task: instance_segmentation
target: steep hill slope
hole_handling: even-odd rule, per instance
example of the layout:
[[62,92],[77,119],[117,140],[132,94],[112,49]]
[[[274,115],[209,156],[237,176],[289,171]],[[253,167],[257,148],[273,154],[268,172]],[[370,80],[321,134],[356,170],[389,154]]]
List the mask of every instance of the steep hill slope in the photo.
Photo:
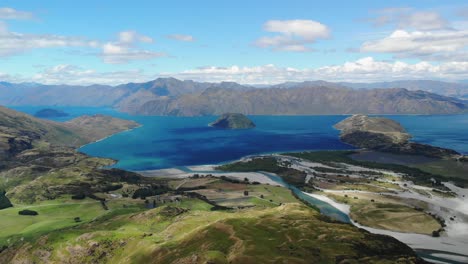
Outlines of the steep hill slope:
[[138,126],[138,124],[132,121],[124,120],[101,115],[89,116],[85,116],[77,118],[65,123],[59,123],[40,119],[0,106],[0,158],[3,158],[16,155],[22,151],[44,143],[59,146],[77,147],[113,134],[125,130]]

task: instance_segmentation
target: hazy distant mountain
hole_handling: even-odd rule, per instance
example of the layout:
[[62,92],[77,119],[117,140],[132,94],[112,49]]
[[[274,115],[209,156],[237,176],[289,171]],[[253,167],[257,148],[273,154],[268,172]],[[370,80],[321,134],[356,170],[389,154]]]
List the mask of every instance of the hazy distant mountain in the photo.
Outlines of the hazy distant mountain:
[[420,90],[434,93],[447,96],[461,98],[468,98],[468,83],[455,83],[438,81],[428,80],[404,80],[400,81],[385,82],[365,83],[356,83],[344,82],[338,83],[342,85],[353,88],[363,88],[367,89],[384,88],[405,88],[409,90]]
[[[289,82],[261,88],[230,82],[213,83],[189,81],[183,81],[173,78],[160,78],[146,83],[129,83],[116,86],[98,85],[85,86],[0,83],[0,105],[52,105],[75,106],[105,106],[114,107],[122,111],[135,114],[158,115],[217,115],[228,112],[263,115],[340,114],[360,113],[369,114],[437,114],[458,113],[466,111],[466,101],[433,94],[448,94],[454,97],[468,97],[468,85],[433,81],[400,81],[384,83],[338,83],[322,81]],[[412,91],[408,90],[422,90],[434,92]]]
[[70,85],[40,85],[12,84],[4,85],[0,84],[0,104],[5,105],[53,105],[76,106],[111,106],[121,99],[129,94],[129,90],[124,88],[115,87],[104,85],[78,86]]
[[[468,105],[465,101],[421,91],[411,91],[404,89],[390,89],[356,90],[335,85],[331,87],[325,86],[310,86],[299,88],[271,88],[240,90],[233,90],[211,87],[199,93],[187,94],[177,97],[170,98],[166,97],[148,101],[139,107],[129,111],[134,114],[153,115],[174,115],[183,116],[216,115],[228,112],[233,112],[251,115],[299,115],[322,114],[352,114],[356,113],[373,114],[447,114],[464,112],[468,110]],[[130,109],[120,108],[125,111]]]
[[132,105],[141,105],[148,101],[161,97],[170,97],[179,96],[183,94],[199,92],[213,86],[222,87],[228,89],[246,89],[246,86],[231,82],[213,83],[203,83],[191,81],[183,81],[173,78],[160,78],[146,83],[129,83],[116,86],[100,85],[81,86],[71,85],[47,85],[22,83],[16,84],[4,82],[0,82],[0,104],[5,105],[52,105],[75,106],[123,106],[130,109]]

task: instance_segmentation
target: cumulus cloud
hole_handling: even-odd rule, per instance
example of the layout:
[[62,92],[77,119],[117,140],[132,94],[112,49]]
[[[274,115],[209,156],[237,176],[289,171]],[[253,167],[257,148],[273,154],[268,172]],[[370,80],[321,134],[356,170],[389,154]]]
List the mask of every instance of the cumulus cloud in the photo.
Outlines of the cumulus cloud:
[[119,32],[119,42],[121,43],[132,44],[136,42],[151,43],[154,41],[152,38],[138,33],[135,31],[121,31],[123,32]]
[[118,34],[118,40],[114,42],[107,42],[102,45],[102,51],[100,55],[105,63],[112,64],[118,64],[127,63],[131,61],[138,60],[147,60],[159,57],[165,56],[165,54],[161,52],[156,52],[142,49],[138,48],[138,43],[152,43],[154,40],[148,36],[142,35],[134,31],[123,31]]
[[468,30],[455,30],[433,31],[414,31],[396,30],[388,36],[382,39],[373,41],[368,41],[363,43],[360,49],[361,52],[366,52],[389,53],[396,54],[396,57],[405,58],[419,58],[429,60],[442,60],[465,61],[467,57],[466,50],[468,43]]
[[450,28],[448,21],[441,16],[438,12],[432,11],[421,11],[415,10],[411,8],[387,8],[376,11],[377,16],[368,20],[376,26],[394,25],[398,29],[406,29],[408,28],[416,30],[431,30],[446,29]]
[[178,34],[171,34],[166,36],[167,38],[179,41],[186,42],[191,42],[195,41],[195,39],[194,37],[190,35]]
[[381,15],[371,20],[376,26],[393,25],[396,29],[390,34],[375,40],[365,41],[358,50],[361,52],[385,53],[392,54],[396,59],[409,58],[414,58],[426,61],[454,61],[461,62],[468,61],[468,54],[467,50],[468,40],[468,28],[466,23],[462,21],[453,21],[450,23],[446,20],[438,13],[434,11],[425,11],[415,10],[411,8],[390,8],[377,11]]
[[255,45],[262,48],[269,48],[280,51],[288,51],[303,52],[313,50],[307,45],[314,43],[319,39],[325,39],[330,37],[330,31],[328,27],[316,21],[310,20],[271,20],[266,22],[263,26],[264,31],[268,32],[277,33],[277,35],[261,37],[255,41]]
[[33,18],[33,14],[29,12],[22,11],[16,10],[12,8],[7,7],[4,7],[0,8],[0,20],[24,20],[31,19]]
[[102,49],[98,54],[102,59],[104,63],[115,64],[127,63],[136,60],[146,60],[164,56],[164,53],[151,51],[138,48],[138,43],[152,43],[153,39],[147,36],[138,33],[134,31],[123,31],[118,33],[117,41],[113,42],[102,42],[95,40],[90,40],[82,37],[66,36],[47,34],[25,34],[10,31],[5,23],[0,20],[0,57],[7,57],[23,53],[34,49],[53,48],[78,47],[96,49]]
[[351,61],[338,65],[301,69],[290,67],[279,67],[271,64],[259,66],[247,67],[236,66],[224,67],[209,66],[178,72],[168,72],[156,74],[149,74],[139,69],[120,71],[113,71],[103,72],[67,64],[58,65],[42,69],[36,74],[32,76],[11,75],[0,72],[0,80],[12,82],[35,82],[47,84],[62,84],[79,85],[102,84],[114,85],[131,82],[145,82],[160,77],[173,77],[181,79],[213,82],[232,81],[245,84],[275,84],[284,82],[299,81],[322,80],[330,81],[365,82],[402,80],[415,79],[438,79],[447,81],[468,80],[468,62],[449,62],[438,64],[432,64],[428,62],[406,63],[401,61],[389,62],[376,60],[371,57],[365,57],[355,61]]
[[[47,68],[36,74],[31,78],[27,80],[30,81],[46,84],[58,84],[81,85],[101,84],[114,85],[131,82],[143,82],[155,77],[146,74],[141,70],[116,71],[106,72],[100,72],[95,70],[82,68],[74,65],[63,64]],[[18,77],[13,80],[16,81],[25,81],[26,77]]]
[[103,47],[102,51],[101,56],[104,62],[110,64],[118,64],[127,63],[131,61],[140,60],[147,60],[166,56],[166,54],[161,52],[157,52],[145,50],[130,48],[122,45],[110,43],[106,43]]
[[9,56],[25,52],[33,49],[42,48],[71,47],[98,47],[98,42],[89,40],[79,37],[72,37],[47,34],[23,34],[9,31],[7,25],[3,22],[0,21],[0,56]]
[[316,80],[339,81],[364,82],[397,80],[410,79],[429,79],[460,80],[468,78],[468,62],[449,62],[437,65],[426,62],[422,62],[411,64],[400,61],[390,62],[378,61],[369,56],[355,61],[345,63],[341,65],[327,66],[311,69],[300,69],[289,67],[278,67],[274,65],[267,65],[251,67],[241,67],[237,66],[225,67],[217,67],[213,66],[200,68],[176,73],[162,73],[161,76],[171,76],[182,79],[191,79],[199,81],[221,82],[222,81],[233,81],[246,84],[273,84],[291,81],[301,81]]

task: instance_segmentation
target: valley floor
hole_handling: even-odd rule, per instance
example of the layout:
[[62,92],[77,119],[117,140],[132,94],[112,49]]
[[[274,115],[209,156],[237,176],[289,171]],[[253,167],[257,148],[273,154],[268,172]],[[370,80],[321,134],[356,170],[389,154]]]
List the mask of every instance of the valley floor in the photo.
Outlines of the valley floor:
[[[438,186],[432,186],[412,180],[403,173],[389,170],[372,168],[327,160],[315,161],[287,155],[268,155],[250,156],[242,159],[227,169],[234,171],[238,169],[243,172],[236,172],[216,171],[216,166],[207,165],[190,167],[174,172],[173,176],[182,178],[197,172],[209,173],[215,176],[220,175],[227,175],[241,180],[246,178],[267,184],[271,184],[272,178],[255,167],[255,161],[275,158],[279,164],[286,164],[287,167],[304,173],[304,186],[300,189],[309,196],[324,202],[349,216],[355,226],[366,229],[372,233],[390,235],[409,245],[427,259],[436,262],[443,263],[447,261],[454,263],[461,263],[468,262],[468,255],[465,250],[468,246],[468,189],[458,187],[451,182],[444,182]],[[273,184],[289,187],[289,184],[275,180]],[[154,171],[146,175],[157,176],[158,172]],[[247,172],[247,166],[252,166],[252,172]]]

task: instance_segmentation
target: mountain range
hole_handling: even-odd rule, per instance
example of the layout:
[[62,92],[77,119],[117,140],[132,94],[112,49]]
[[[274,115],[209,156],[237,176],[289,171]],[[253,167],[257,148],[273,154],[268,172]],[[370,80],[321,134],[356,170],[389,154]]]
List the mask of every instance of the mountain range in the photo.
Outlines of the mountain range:
[[328,114],[445,114],[462,113],[468,111],[468,102],[464,100],[468,95],[468,84],[463,84],[424,80],[414,81],[401,81],[381,83],[338,83],[322,81],[290,82],[260,88],[231,82],[211,83],[207,82],[183,81],[173,78],[160,78],[146,83],[129,83],[115,86],[101,85],[80,86],[66,85],[46,85],[31,83],[16,84],[0,82],[0,105],[43,105],[112,107],[120,111],[140,115],[169,115],[184,116],[217,115],[228,112],[234,112],[252,115],[295,115]]

